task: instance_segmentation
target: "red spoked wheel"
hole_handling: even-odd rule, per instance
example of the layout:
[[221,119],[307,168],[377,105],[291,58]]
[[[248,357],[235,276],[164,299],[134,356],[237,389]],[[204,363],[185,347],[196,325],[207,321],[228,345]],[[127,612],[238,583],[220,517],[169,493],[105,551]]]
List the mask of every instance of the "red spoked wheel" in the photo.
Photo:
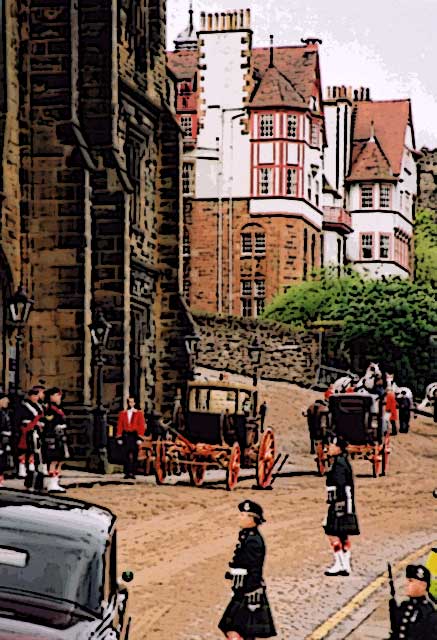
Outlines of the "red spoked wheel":
[[158,441],[156,444],[155,453],[154,470],[156,482],[159,485],[163,484],[166,478],[166,462],[167,464],[166,456],[166,452],[165,445],[163,441]]
[[203,484],[205,476],[206,466],[200,463],[198,464],[193,464],[187,465],[191,484],[195,486],[200,486]]
[[238,476],[240,471],[241,453],[240,448],[238,443],[234,443],[232,447],[227,468],[226,475],[226,480],[227,490],[233,490],[237,484],[238,480]]
[[375,478],[376,478],[380,475],[381,471],[382,461],[382,451],[375,447],[372,458],[373,476]]
[[271,484],[273,477],[273,468],[275,460],[275,444],[274,433],[269,427],[264,433],[261,438],[258,452],[256,474],[258,487],[265,488]]
[[316,459],[317,469],[319,476],[323,477],[325,475],[326,469],[326,463],[323,443],[318,443],[317,446],[316,451],[317,455]]
[[389,459],[391,451],[390,444],[390,435],[388,432],[385,437],[383,450],[382,455],[382,475],[384,476],[387,474],[389,466]]

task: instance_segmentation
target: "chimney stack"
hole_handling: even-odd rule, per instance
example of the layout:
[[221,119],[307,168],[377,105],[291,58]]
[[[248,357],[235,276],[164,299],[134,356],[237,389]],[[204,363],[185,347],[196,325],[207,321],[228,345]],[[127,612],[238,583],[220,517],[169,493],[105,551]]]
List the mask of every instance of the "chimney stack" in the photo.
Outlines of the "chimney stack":
[[250,9],[235,10],[218,13],[211,13],[201,12],[200,31],[234,31],[250,29]]
[[274,67],[274,47],[273,45],[274,41],[274,37],[271,33],[270,38],[270,59],[269,66],[270,68]]

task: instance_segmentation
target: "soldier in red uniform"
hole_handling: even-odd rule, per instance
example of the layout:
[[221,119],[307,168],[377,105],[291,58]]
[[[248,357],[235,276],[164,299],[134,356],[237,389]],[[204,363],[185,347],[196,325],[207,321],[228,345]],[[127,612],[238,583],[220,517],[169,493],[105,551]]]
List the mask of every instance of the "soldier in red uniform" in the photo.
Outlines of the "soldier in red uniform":
[[143,412],[135,407],[136,402],[134,397],[130,396],[127,400],[127,409],[119,412],[116,435],[118,443],[125,446],[125,454],[124,475],[125,479],[135,479],[135,475],[138,459],[138,448],[141,443],[145,433],[146,426]]

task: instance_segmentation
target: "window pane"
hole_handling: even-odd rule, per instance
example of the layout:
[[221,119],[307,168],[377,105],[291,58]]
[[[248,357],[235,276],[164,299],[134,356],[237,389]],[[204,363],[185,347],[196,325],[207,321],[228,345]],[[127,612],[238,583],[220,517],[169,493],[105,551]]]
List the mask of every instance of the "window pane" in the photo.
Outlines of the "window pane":
[[241,302],[242,308],[241,306],[242,316],[245,317],[251,317],[252,315],[252,299],[250,298],[243,298],[242,297]]
[[287,118],[287,137],[292,138],[296,138],[297,136],[297,116],[295,115],[288,115]]
[[242,233],[241,236],[241,253],[244,254],[251,254],[252,252],[252,237],[250,233]]
[[241,280],[241,295],[244,296],[251,296],[252,292],[252,281],[250,280]]
[[361,208],[372,208],[373,206],[373,187],[370,185],[366,186],[362,186],[361,189]]
[[183,131],[184,135],[188,137],[192,137],[192,117],[190,116],[182,116],[181,119],[180,124]]
[[265,280],[255,280],[255,296],[258,297],[265,297]]
[[288,168],[286,174],[286,195],[297,196],[297,170],[293,168],[293,169]]
[[273,119],[273,114],[266,114],[260,116],[260,127],[259,131],[260,137],[273,137],[274,132]]
[[259,316],[263,313],[265,306],[265,299],[263,298],[260,298],[256,299],[256,315]]
[[272,193],[272,169],[268,168],[261,168],[259,175],[260,193],[263,195],[268,195]]
[[266,245],[265,234],[263,233],[256,233],[255,236],[255,254],[262,255],[264,255],[266,251]]
[[390,198],[391,192],[390,185],[382,185],[381,183],[380,188],[380,207],[383,208],[390,208]]
[[361,236],[361,240],[362,258],[365,259],[372,259],[373,255],[373,234],[364,234]]
[[379,250],[380,258],[384,259],[388,259],[389,257],[389,253],[390,239],[389,235],[380,235],[380,245]]
[[195,176],[194,171],[194,167],[193,163],[183,163],[182,174],[182,179],[183,195],[192,195],[194,192],[194,178]]

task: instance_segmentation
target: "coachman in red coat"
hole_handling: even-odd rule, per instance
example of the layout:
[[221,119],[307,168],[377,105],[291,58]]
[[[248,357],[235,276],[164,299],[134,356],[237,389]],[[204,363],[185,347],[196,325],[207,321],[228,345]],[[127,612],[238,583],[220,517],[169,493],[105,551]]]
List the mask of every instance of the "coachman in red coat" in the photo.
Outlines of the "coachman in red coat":
[[138,460],[138,449],[144,435],[146,426],[143,412],[135,408],[135,397],[129,397],[127,401],[127,409],[120,412],[118,418],[117,429],[116,434],[117,440],[120,445],[124,445],[125,449],[124,477],[134,479]]

